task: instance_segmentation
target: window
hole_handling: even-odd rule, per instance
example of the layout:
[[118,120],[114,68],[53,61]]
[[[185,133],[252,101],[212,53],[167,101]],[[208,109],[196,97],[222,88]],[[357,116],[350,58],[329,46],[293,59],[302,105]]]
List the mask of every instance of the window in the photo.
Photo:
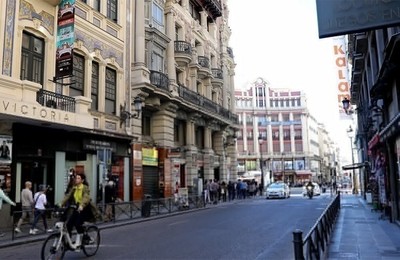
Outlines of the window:
[[116,75],[116,71],[110,68],[106,68],[106,76],[105,97],[105,112],[109,114],[115,114],[116,104],[116,79],[117,79]]
[[198,126],[195,131],[195,145],[199,148],[203,149],[204,147],[204,127],[202,126]]
[[189,3],[189,12],[193,18],[195,20],[200,21],[200,15],[199,8],[196,6],[195,5],[191,0]]
[[152,46],[157,50],[153,51],[151,61],[151,69],[160,72],[164,73],[164,64],[163,51],[161,48],[157,48],[157,46]]
[[273,139],[274,140],[279,140],[279,130],[273,130],[273,137],[272,135]]
[[249,129],[247,129],[247,138],[248,140],[252,140],[253,138],[253,130]]
[[96,62],[92,62],[92,67],[91,86],[91,100],[92,98],[91,109],[94,110],[98,110],[98,98],[99,80],[99,64]]
[[74,52],[73,59],[73,77],[74,83],[70,87],[69,95],[72,96],[83,96],[84,94],[84,86],[85,66],[85,58],[82,56],[75,53]]
[[289,122],[290,120],[290,115],[288,114],[282,114],[282,121],[285,122]]
[[179,120],[175,119],[174,124],[174,141],[178,143],[180,145],[186,145],[186,122],[182,120]]
[[153,23],[157,29],[165,27],[164,26],[164,13],[162,8],[157,5],[158,4],[153,3],[152,8],[152,17]]
[[142,135],[149,136],[151,135],[151,114],[147,113],[143,112],[145,113],[142,113]]
[[107,17],[111,20],[115,22],[117,22],[118,8],[118,0],[108,0],[107,3]]
[[99,12],[100,12],[100,7],[101,3],[100,5],[100,0],[93,0],[93,9]]
[[283,135],[284,139],[285,140],[290,140],[290,129],[284,129],[283,132],[284,137]]
[[297,140],[301,140],[302,138],[302,134],[301,129],[295,129],[295,139]]
[[261,126],[265,126],[267,125],[267,121],[265,117],[266,116],[258,116],[257,120],[258,118],[258,125]]
[[27,80],[42,84],[43,84],[44,57],[44,43],[43,39],[34,36],[34,35],[24,32],[23,33],[22,46],[21,65],[21,69],[20,74],[21,80]]
[[252,125],[253,123],[253,119],[252,115],[246,115],[246,124],[248,125]]

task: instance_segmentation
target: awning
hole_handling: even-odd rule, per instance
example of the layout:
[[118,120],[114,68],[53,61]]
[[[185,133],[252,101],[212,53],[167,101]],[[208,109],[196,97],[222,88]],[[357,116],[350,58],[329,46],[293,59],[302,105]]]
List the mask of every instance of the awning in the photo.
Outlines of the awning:
[[299,171],[295,171],[295,174],[298,176],[305,176],[312,175],[312,172],[310,171],[301,170]]
[[370,165],[370,164],[367,160],[366,162],[360,163],[356,163],[344,166],[342,166],[342,169],[345,170],[359,169],[365,167],[369,167]]

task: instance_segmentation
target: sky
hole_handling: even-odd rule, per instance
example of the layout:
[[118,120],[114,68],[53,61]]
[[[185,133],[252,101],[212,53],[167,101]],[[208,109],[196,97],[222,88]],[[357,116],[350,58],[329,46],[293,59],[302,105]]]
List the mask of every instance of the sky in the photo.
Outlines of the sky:
[[235,72],[235,89],[245,88],[250,83],[260,77],[267,81],[275,88],[286,88],[303,90],[306,94],[309,111],[317,120],[325,125],[332,138],[341,148],[341,153],[347,159],[351,157],[350,139],[346,131],[353,122],[349,120],[339,120],[339,114],[337,104],[337,72],[335,68],[332,38],[319,39],[317,17],[315,0],[228,0],[229,18],[228,22],[232,32],[229,44],[232,48],[236,65]]

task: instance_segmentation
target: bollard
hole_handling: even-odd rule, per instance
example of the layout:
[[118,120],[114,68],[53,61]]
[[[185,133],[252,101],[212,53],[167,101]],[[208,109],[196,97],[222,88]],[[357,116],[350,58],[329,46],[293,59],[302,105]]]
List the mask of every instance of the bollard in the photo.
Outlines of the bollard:
[[293,237],[294,253],[294,259],[297,260],[304,260],[303,249],[303,243],[302,232],[300,229],[296,229],[293,233]]

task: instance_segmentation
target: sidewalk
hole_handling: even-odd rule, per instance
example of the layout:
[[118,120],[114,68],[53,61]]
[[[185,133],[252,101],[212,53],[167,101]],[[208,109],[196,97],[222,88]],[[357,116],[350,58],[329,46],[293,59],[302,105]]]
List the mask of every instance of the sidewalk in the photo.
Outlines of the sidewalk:
[[334,230],[330,242],[328,252],[328,259],[332,260],[341,259],[353,260],[358,259],[365,260],[373,260],[400,259],[400,226],[390,222],[387,218],[380,220],[381,212],[371,211],[372,207],[360,196],[348,194],[342,194],[341,199],[341,207],[339,216],[334,226]]

